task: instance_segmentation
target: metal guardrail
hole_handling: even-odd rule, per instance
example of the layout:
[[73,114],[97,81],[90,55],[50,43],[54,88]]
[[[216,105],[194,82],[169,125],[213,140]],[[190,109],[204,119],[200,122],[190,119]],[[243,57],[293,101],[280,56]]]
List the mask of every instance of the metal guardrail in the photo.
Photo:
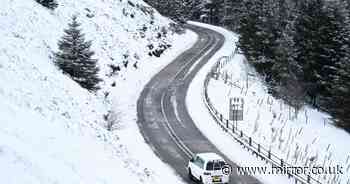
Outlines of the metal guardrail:
[[[294,166],[286,162],[275,154],[271,152],[271,150],[264,147],[257,142],[253,140],[253,138],[244,133],[245,132],[234,126],[234,122],[227,119],[214,107],[209,98],[207,89],[209,82],[212,77],[212,73],[217,66],[221,65],[226,65],[230,61],[231,61],[235,54],[237,50],[235,50],[230,56],[226,56],[219,58],[205,78],[202,94],[203,92],[202,96],[207,108],[214,119],[219,126],[235,140],[254,155],[269,163],[276,167],[287,168],[285,167],[295,168]],[[321,182],[314,178],[310,175],[302,174],[290,173],[290,171],[287,175],[289,179],[294,179],[295,184],[322,184]],[[225,60],[223,63],[219,63],[224,59]]]

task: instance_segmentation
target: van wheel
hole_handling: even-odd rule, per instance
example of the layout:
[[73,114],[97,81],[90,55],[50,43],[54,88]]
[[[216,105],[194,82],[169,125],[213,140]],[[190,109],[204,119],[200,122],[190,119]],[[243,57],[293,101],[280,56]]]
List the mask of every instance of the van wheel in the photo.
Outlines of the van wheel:
[[200,177],[199,183],[202,184],[204,184],[203,181],[202,177]]
[[188,170],[188,175],[191,180],[194,180],[194,178],[192,174],[190,167]]

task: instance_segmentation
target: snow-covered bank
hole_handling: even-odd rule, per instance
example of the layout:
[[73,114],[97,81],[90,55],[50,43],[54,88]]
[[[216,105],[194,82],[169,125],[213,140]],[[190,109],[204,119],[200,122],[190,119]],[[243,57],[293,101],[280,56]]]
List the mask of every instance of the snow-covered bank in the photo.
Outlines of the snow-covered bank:
[[282,100],[277,100],[270,95],[261,80],[252,68],[245,63],[243,55],[236,55],[235,60],[221,70],[222,73],[227,73],[231,81],[235,83],[234,87],[226,84],[221,79],[217,81],[212,80],[208,87],[208,93],[210,98],[216,109],[226,117],[228,117],[229,106],[228,102],[231,97],[243,96],[245,100],[244,122],[238,123],[238,128],[258,143],[280,157],[286,162],[295,166],[307,167],[320,166],[327,168],[341,166],[343,174],[314,174],[312,177],[322,182],[339,183],[344,184],[349,181],[350,173],[349,174],[350,163],[349,159],[350,149],[347,145],[347,141],[350,140],[350,135],[343,130],[335,127],[329,119],[328,115],[306,106],[297,111],[283,102]]
[[[297,166],[307,166],[311,168],[313,166],[341,166],[344,174],[313,175],[314,178],[326,183],[345,183],[349,182],[350,158],[349,159],[350,150],[346,143],[350,139],[350,135],[344,131],[333,126],[328,120],[328,115],[317,111],[309,107],[304,107],[296,114],[292,108],[280,101],[275,99],[266,92],[266,89],[252,68],[245,63],[243,55],[236,55],[230,63],[220,71],[223,73],[227,73],[231,81],[235,83],[235,86],[230,86],[221,79],[217,81],[211,79],[208,89],[209,97],[215,108],[228,119],[229,97],[244,97],[245,105],[244,118],[243,122],[238,123],[238,128],[243,131],[254,140],[273,152],[290,164]],[[211,131],[214,127],[209,128],[213,122],[209,125],[203,119],[199,121],[197,126],[205,132],[208,137],[212,137],[212,142],[217,142],[218,146],[222,145],[222,149],[225,150],[225,145],[234,145],[231,139],[231,143],[223,141],[219,138],[214,138],[220,136],[220,132]],[[236,151],[231,151],[232,157],[244,166],[256,166],[258,162],[251,161],[244,156],[238,153],[241,148],[237,147]],[[267,183],[281,183],[283,178],[270,175],[257,176]],[[199,99],[194,102],[188,100],[188,105],[189,109],[194,108],[191,104],[200,103]],[[190,114],[197,118],[204,117],[204,114],[200,115],[193,112]],[[191,90],[188,95],[188,99],[196,98]],[[203,85],[198,82],[196,80],[193,85]],[[204,76],[201,80],[203,84]],[[200,93],[200,90],[195,93]],[[287,183],[288,181],[282,182]]]
[[[143,86],[158,70],[195,42],[197,36],[191,32],[181,36],[172,33],[168,25],[170,21],[160,15],[142,1],[136,0],[123,1],[106,0],[102,1],[90,0],[60,0],[57,10],[50,11],[38,4],[34,0],[24,1],[3,0],[1,4],[0,11],[0,168],[0,181],[7,184],[30,183],[60,184],[79,183],[153,183],[182,183],[181,179],[166,165],[157,158],[143,140],[136,125],[136,100]],[[103,93],[96,96],[91,94],[57,70],[50,57],[57,48],[57,41],[61,36],[72,15],[77,15],[87,40],[93,40],[92,50],[96,52],[95,58],[99,58],[99,65],[101,69],[101,76],[104,80],[101,93],[109,92],[118,113],[117,119],[120,125],[112,132],[106,131],[104,117],[111,106],[106,105]],[[149,56],[150,45],[155,48],[163,44],[173,44],[160,58]],[[120,71],[115,75],[110,75],[110,63],[120,67]]]

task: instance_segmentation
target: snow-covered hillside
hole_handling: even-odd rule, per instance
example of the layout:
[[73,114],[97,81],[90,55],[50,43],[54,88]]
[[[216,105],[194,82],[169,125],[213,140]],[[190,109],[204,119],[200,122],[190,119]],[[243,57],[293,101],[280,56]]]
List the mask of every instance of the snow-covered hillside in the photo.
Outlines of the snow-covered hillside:
[[[123,182],[134,183],[181,183],[180,179],[174,175],[173,171],[159,160],[145,143],[136,126],[136,99],[143,86],[151,76],[178,54],[193,44],[196,39],[195,33],[188,32],[182,35],[175,35],[169,27],[170,20],[162,17],[146,4],[139,0],[60,0],[58,8],[53,11],[48,10],[32,0],[2,0],[0,8],[0,172],[0,181],[7,184],[28,183],[73,183],[119,183]],[[99,59],[100,75],[104,81],[101,85],[102,89],[97,95],[91,94],[58,70],[52,62],[52,52],[57,50],[57,44],[72,15],[77,15],[87,40],[92,40],[92,50],[96,52],[95,58]],[[105,129],[104,115],[111,110],[117,114],[118,125],[114,131],[110,132]],[[151,53],[167,44],[173,45],[159,58]],[[112,75],[110,65],[118,66],[120,71]],[[104,99],[107,92],[112,98]]]

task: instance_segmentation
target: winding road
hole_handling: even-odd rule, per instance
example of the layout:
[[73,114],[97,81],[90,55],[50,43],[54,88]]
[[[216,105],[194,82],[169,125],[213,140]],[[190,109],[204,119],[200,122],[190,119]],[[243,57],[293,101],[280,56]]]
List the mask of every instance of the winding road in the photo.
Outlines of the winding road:
[[[187,171],[186,167],[189,159],[194,153],[203,152],[215,152],[223,156],[233,167],[237,166],[221,153],[196,127],[187,110],[185,99],[189,85],[196,74],[207,61],[221,48],[225,41],[224,36],[212,30],[192,25],[187,25],[187,27],[198,34],[198,39],[194,46],[180,55],[171,63],[153,77],[143,90],[138,100],[137,105],[138,125],[147,143],[151,146],[153,150],[163,161],[167,163],[188,183],[195,183],[187,177]],[[231,173],[230,183],[235,184],[256,184],[261,183],[256,179],[249,176],[241,176]]]

